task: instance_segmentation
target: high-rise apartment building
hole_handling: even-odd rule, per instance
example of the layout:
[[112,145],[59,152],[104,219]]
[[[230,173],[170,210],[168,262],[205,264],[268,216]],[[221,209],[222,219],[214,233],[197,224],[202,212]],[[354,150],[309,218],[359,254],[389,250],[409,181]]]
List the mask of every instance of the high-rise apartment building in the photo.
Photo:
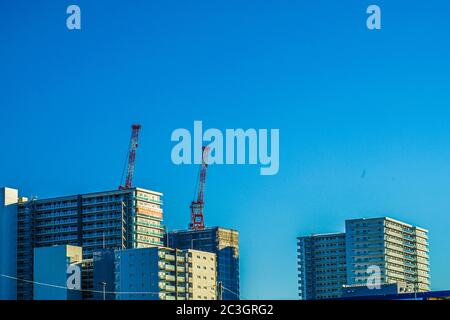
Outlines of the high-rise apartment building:
[[298,250],[299,296],[303,299],[316,299],[337,298],[341,296],[342,286],[361,286],[369,283],[380,286],[396,283],[401,283],[413,288],[415,292],[430,291],[430,281],[428,231],[422,228],[418,227],[386,217],[379,218],[346,220],[345,225],[345,233],[340,234],[320,235],[298,238]]
[[412,284],[417,292],[430,291],[429,248],[427,230],[389,218],[388,217],[368,219],[346,220],[346,235],[347,285],[366,283],[373,273],[368,271],[371,266],[373,270],[380,270],[380,283],[385,284],[400,282]]
[[[17,209],[17,277],[27,281],[17,281],[17,299],[33,299],[33,286],[28,281],[33,280],[33,253],[34,248],[58,245],[71,245],[83,247],[84,271],[84,286],[92,286],[92,256],[94,251],[103,248],[123,249],[128,248],[141,248],[153,246],[162,246],[165,233],[162,223],[163,215],[161,193],[139,188],[128,189],[67,196],[49,199],[33,199],[18,204]],[[88,299],[93,297],[90,292],[84,291],[84,298]]]
[[94,278],[96,298],[100,299],[102,289],[109,293],[104,295],[105,299],[128,300],[217,300],[216,254],[194,250],[181,250],[164,247],[154,247],[152,248],[145,248],[121,250],[103,249],[94,253]]
[[186,273],[186,262],[185,255],[182,251],[168,248],[146,248],[115,251],[115,264],[114,268],[115,278],[115,292],[117,292],[115,299],[120,300],[188,300],[188,295]]
[[169,232],[168,237],[168,246],[182,250],[193,249],[214,253],[217,257],[217,281],[222,284],[223,288],[222,300],[239,300],[240,296],[239,277],[239,252],[238,231],[219,227],[210,227],[202,230],[182,230]]
[[298,239],[298,282],[299,298],[303,300],[311,300],[333,298],[340,297],[342,286],[346,284],[345,233],[331,233],[329,234],[322,234],[300,237]]

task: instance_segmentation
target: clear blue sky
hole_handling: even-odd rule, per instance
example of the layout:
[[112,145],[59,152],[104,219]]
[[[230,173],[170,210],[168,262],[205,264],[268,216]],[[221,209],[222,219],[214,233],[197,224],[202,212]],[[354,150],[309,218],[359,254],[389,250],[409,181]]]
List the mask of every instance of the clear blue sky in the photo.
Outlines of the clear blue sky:
[[[139,122],[143,126],[136,167],[135,184],[165,193],[165,221],[170,229],[187,226],[197,166],[173,166],[170,158],[172,130],[182,127],[191,129],[194,120],[202,120],[206,128],[279,128],[281,138],[280,171],[277,176],[260,176],[257,166],[212,166],[208,172],[206,196],[206,224],[236,228],[240,231],[242,295],[247,298],[297,298],[296,236],[316,232],[344,231],[344,219],[385,215],[430,229],[432,289],[450,289],[448,266],[450,259],[450,40],[450,1],[321,0],[275,1],[200,0],[192,1],[49,1],[14,0],[0,3],[0,184],[18,188],[23,196],[36,195],[46,197],[116,188],[119,184],[132,122]],[[373,3],[380,5],[382,12],[382,31],[372,32],[365,28],[366,7]],[[67,5],[77,3],[82,9],[82,31],[69,32],[65,25]]]

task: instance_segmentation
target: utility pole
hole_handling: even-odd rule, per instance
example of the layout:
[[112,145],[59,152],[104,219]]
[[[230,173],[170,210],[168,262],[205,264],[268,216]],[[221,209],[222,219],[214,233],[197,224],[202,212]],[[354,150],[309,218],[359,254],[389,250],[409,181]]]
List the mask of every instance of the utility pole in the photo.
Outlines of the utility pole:
[[218,300],[223,300],[223,285],[222,281],[219,281],[218,284]]

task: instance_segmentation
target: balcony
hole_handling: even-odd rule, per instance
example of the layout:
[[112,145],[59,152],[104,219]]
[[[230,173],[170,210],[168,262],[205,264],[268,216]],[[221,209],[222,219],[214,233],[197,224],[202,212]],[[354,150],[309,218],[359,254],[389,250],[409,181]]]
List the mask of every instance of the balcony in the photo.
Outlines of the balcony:
[[170,271],[175,271],[175,267],[174,265],[166,264],[165,266],[165,270]]
[[170,285],[166,285],[165,291],[166,290],[168,292],[175,292],[176,289],[175,286]]
[[175,261],[175,256],[170,254],[165,254],[165,255],[164,259],[168,261]]
[[166,275],[165,279],[168,281],[173,282],[176,280],[175,276],[171,275]]
[[153,199],[149,197],[145,196],[138,196],[137,194],[136,199],[154,203],[163,205],[163,201],[159,199]]
[[185,267],[179,266],[177,266],[177,271],[183,273],[185,272]]

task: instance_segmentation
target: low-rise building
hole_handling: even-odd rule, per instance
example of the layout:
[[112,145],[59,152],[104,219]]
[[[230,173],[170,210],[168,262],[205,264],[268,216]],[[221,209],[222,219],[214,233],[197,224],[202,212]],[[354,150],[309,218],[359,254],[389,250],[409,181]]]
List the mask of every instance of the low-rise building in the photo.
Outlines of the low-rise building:
[[240,300],[239,251],[239,233],[235,230],[219,227],[209,227],[199,230],[179,230],[168,232],[168,242],[167,246],[183,250],[193,249],[216,254],[217,260],[217,282],[221,283],[224,289],[221,296],[223,300]]
[[402,282],[397,283],[381,284],[374,286],[369,287],[366,285],[347,285],[343,286],[341,298],[347,298],[360,297],[367,296],[365,297],[373,296],[394,295],[408,293],[414,293],[414,285]]
[[82,300],[82,248],[80,247],[68,245],[59,245],[61,246],[42,247],[34,249],[34,271],[33,288],[34,300]]
[[100,250],[94,253],[94,284],[97,300],[101,297],[102,290],[106,291],[104,299],[129,300],[215,300],[217,296],[217,283],[216,258],[215,254],[194,250],[182,250],[163,247],[153,247],[151,248],[144,248],[121,250]]
[[417,292],[425,292],[430,290],[430,275],[428,230],[386,217],[367,219],[353,219],[345,221],[345,233],[340,233],[306,236],[298,238],[298,282],[299,298],[304,299],[332,299],[341,297],[344,291],[348,294],[376,294],[376,290],[370,291],[374,284],[380,285],[383,290],[377,292],[394,292],[403,288]]

